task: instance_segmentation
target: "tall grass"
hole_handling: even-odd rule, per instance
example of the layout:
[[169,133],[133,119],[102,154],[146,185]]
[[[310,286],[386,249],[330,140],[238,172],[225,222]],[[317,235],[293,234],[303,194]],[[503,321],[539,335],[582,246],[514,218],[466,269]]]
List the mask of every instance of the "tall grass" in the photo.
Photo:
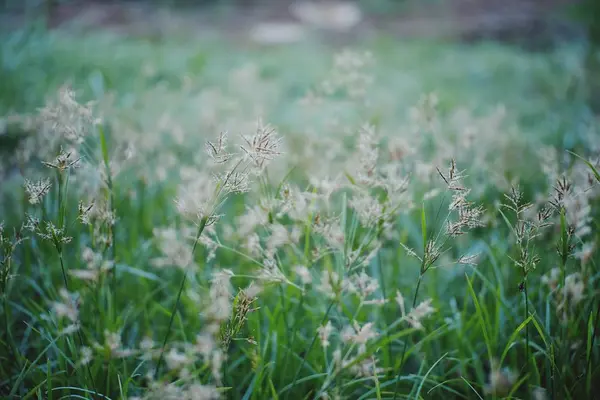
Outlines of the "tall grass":
[[[212,86],[200,79],[216,71],[186,77],[176,84],[150,84],[129,96],[111,92],[108,79],[127,72],[88,55],[88,62],[105,71],[80,93],[69,86],[15,101],[20,107],[45,95],[43,109],[6,115],[7,126],[19,132],[18,144],[3,161],[5,179],[1,190],[0,277],[3,328],[0,334],[0,393],[11,398],[186,398],[190,399],[403,398],[591,398],[597,389],[598,331],[597,270],[599,176],[597,126],[551,144],[547,137],[528,132],[531,115],[539,116],[548,110],[532,111],[507,94],[507,106],[473,110],[455,105],[445,94],[416,96],[399,118],[400,100],[390,106],[390,73],[372,53],[346,49],[334,55],[327,70],[312,71],[314,82],[290,84],[291,72],[271,68],[286,55],[266,52],[267,66],[250,63],[221,77],[222,85]],[[146,79],[176,78],[148,67]],[[539,61],[534,56],[520,60],[531,73]],[[86,104],[80,98],[94,94],[96,102]],[[277,127],[262,122],[262,117],[275,120]],[[20,51],[8,43],[5,54]],[[452,60],[465,50],[445,54]],[[127,82],[125,91],[140,83]],[[185,62],[195,69],[191,55]]]

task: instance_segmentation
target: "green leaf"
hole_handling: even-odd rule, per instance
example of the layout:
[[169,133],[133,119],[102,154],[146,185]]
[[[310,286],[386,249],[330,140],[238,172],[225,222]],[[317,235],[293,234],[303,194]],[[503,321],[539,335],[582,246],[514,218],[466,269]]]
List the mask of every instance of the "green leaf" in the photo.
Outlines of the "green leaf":
[[581,156],[571,151],[567,150],[569,153],[575,156],[583,161],[591,170],[598,182],[600,182],[600,174],[598,171],[588,160]]
[[493,354],[492,352],[491,345],[488,332],[488,328],[486,325],[481,308],[481,306],[473,289],[472,284],[467,274],[465,272],[465,276],[467,280],[468,285],[469,293],[475,305],[476,309],[476,313],[484,338],[487,350],[489,361],[491,362],[493,358]]
[[443,358],[445,358],[448,353],[446,353],[440,357],[431,367],[427,372],[421,381],[419,386],[415,397],[418,398],[419,398],[420,394],[421,391],[424,384],[424,383],[431,372],[439,362],[441,362]]
[[[421,209],[421,223],[422,237],[424,253],[424,255],[426,250],[427,244],[427,226],[426,221],[425,206],[424,203]],[[425,260],[425,255],[424,258]]]
[[99,135],[100,142],[102,155],[106,168],[109,168],[109,157],[108,148],[105,131],[103,126],[99,124],[97,127]]
[[500,360],[499,365],[502,365],[505,358],[507,354],[511,347],[511,346],[515,339],[518,335],[533,318],[531,314],[527,319],[522,322],[514,331],[510,337],[501,356]]

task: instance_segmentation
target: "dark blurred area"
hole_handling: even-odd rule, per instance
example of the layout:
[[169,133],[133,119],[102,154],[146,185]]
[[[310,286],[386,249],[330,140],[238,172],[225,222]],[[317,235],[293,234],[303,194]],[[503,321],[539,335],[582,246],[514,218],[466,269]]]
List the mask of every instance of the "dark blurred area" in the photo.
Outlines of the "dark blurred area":
[[4,28],[17,27],[25,19],[33,16],[45,18],[49,27],[57,27],[78,17],[86,17],[91,25],[119,25],[133,23],[137,20],[168,9],[174,14],[196,12],[201,21],[206,14],[211,14],[208,20],[214,23],[237,22],[226,28],[235,29],[258,20],[300,20],[320,25],[341,26],[346,30],[373,27],[406,36],[456,37],[467,40],[489,39],[500,40],[535,48],[547,47],[559,40],[580,38],[582,34],[588,33],[590,38],[599,41],[598,14],[600,2],[593,0],[435,0],[368,0],[346,1],[325,0],[309,1],[275,0],[92,0],[0,0]]
[[282,44],[294,42],[304,35],[307,26],[343,43],[359,38],[383,34],[400,39],[409,38],[442,40],[466,44],[491,41],[503,43],[531,52],[549,51],[566,43],[582,47],[587,55],[585,63],[589,103],[594,111],[600,110],[600,62],[597,55],[600,44],[600,1],[596,0],[368,0],[347,1],[327,0],[310,1],[274,0],[122,0],[118,1],[80,0],[0,0],[0,32],[19,30],[33,20],[40,21],[50,30],[76,25],[79,31],[104,30],[109,29],[129,36],[142,37],[157,41],[172,34],[174,26],[179,35],[191,37],[204,34],[207,29],[215,30],[224,37],[249,39],[264,44]]

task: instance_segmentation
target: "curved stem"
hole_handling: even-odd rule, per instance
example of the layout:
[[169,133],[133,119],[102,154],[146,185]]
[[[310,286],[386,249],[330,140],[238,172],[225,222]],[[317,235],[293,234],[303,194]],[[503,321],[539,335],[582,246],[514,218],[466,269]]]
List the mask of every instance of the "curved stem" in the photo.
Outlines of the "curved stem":
[[7,337],[7,345],[9,352],[13,353],[17,363],[18,368],[21,369],[21,363],[20,354],[17,346],[11,331],[10,325],[10,321],[8,303],[8,299],[5,293],[2,297],[3,303],[3,309],[5,317],[5,322]]
[[[528,371],[529,369],[530,356],[529,335],[529,325],[531,324],[526,324],[526,362],[525,364]],[[528,281],[524,280],[524,286],[525,308],[525,319],[526,321],[529,316],[529,305],[527,287],[527,282]]]
[[[397,369],[396,380],[393,399],[395,400],[397,398],[398,386],[400,381],[400,377],[401,371],[406,353],[408,342],[408,337],[404,342],[403,350],[401,354],[400,363]],[[421,272],[418,279],[412,303],[411,310],[415,308],[419,290],[423,276],[423,273]]]
[[[168,341],[174,320],[175,315],[180,302],[181,296],[187,280],[187,275],[188,271],[186,270],[182,279],[176,301],[172,309],[167,331],[164,338],[159,357],[159,359],[155,368],[154,375],[157,378],[164,356],[164,351]],[[208,221],[208,217],[203,217],[199,225],[198,231],[196,236],[192,250],[192,260],[195,253],[199,239]]]
[[[295,385],[302,369],[305,363],[307,357],[315,343],[318,336],[318,331],[314,336],[308,348],[305,352],[300,365],[296,372],[291,386],[289,390],[286,395],[286,400],[289,396],[289,394]],[[320,325],[323,325],[329,314],[329,313],[335,302],[335,299],[332,299],[327,309],[327,310],[322,319]]]
[[[63,258],[62,251],[57,247],[63,278],[65,284],[65,288],[70,294],[70,291]],[[86,368],[92,387],[94,391],[94,394],[98,395],[98,390],[97,392],[94,379],[88,364]],[[83,337],[81,333],[81,325],[77,330],[77,334],[80,346],[83,347],[84,343]]]

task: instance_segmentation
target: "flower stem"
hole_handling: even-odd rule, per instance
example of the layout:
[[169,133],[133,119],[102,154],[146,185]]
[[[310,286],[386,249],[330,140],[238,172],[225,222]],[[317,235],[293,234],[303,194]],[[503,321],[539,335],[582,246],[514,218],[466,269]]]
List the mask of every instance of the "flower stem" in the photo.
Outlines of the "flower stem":
[[[398,386],[400,381],[400,377],[401,371],[406,353],[408,341],[408,337],[404,342],[403,350],[401,354],[400,363],[397,369],[396,380],[393,399],[395,400],[397,398]],[[423,276],[423,272],[421,272],[418,279],[412,303],[411,309],[415,308],[419,290]]]
[[[530,357],[529,334],[529,324],[526,324],[526,362],[525,364],[527,372],[529,369]],[[525,278],[524,281],[524,290],[525,308],[525,312],[524,321],[525,319],[526,321],[529,316],[529,305],[527,287],[527,282]]]
[[[65,284],[65,289],[70,293],[68,281],[66,273],[66,269],[64,265],[63,254],[59,247],[57,245],[57,251],[58,251],[61,268],[62,272],[63,280]],[[98,395],[94,379],[88,364],[86,369],[95,394]],[[79,342],[80,347],[84,347],[84,341],[81,332],[81,326],[79,326],[77,330],[77,335]]]
[[[174,320],[175,315],[180,302],[181,296],[187,280],[187,275],[188,271],[186,270],[182,279],[176,301],[172,309],[167,331],[164,338],[159,357],[159,359],[155,368],[154,375],[157,378],[164,356],[164,351],[167,344]],[[196,236],[192,250],[192,260],[195,253],[196,248],[200,237],[208,221],[208,217],[203,217],[199,225],[198,231]]]
[[[280,380],[283,380],[287,372],[290,351],[293,349],[296,341],[298,324],[298,320],[294,321],[294,327],[293,329],[291,345],[289,345],[285,355],[284,364],[282,369],[283,373]],[[304,292],[302,292],[300,300],[297,304],[294,310],[293,314],[299,320],[299,312],[302,308],[304,300]],[[282,382],[280,381],[280,387]]]
[[[286,400],[289,396],[289,394],[294,387],[296,383],[300,373],[310,352],[316,341],[319,333],[315,333],[311,342],[309,346],[304,353],[301,363],[297,370],[290,388],[286,395]],[[321,321],[320,326],[324,324],[335,302],[335,299],[332,299]]]
[[19,369],[21,369],[21,363],[20,354],[10,328],[10,321],[8,303],[8,297],[5,293],[2,297],[3,303],[3,308],[5,319],[5,324],[7,336],[7,345],[9,352],[13,353]]

